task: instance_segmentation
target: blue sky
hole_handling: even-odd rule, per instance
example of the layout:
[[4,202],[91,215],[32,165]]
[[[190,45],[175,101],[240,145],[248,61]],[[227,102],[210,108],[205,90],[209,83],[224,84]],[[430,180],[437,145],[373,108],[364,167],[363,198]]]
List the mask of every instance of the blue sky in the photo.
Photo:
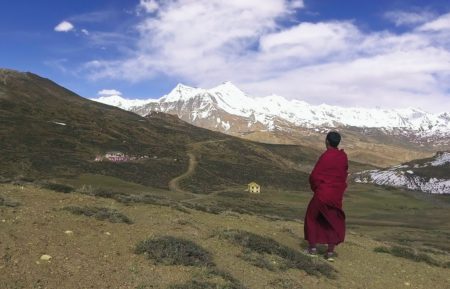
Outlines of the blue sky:
[[5,1],[0,4],[0,67],[33,72],[51,79],[85,97],[97,97],[100,90],[114,90],[128,98],[154,98],[167,94],[178,82],[208,88],[229,80],[251,95],[265,96],[272,93],[317,104],[324,103],[335,105],[372,107],[379,106],[388,108],[413,106],[436,112],[446,106],[450,109],[450,17],[450,1],[394,0],[390,1],[324,0],[228,0],[181,0],[159,1],[154,0],[38,1]]

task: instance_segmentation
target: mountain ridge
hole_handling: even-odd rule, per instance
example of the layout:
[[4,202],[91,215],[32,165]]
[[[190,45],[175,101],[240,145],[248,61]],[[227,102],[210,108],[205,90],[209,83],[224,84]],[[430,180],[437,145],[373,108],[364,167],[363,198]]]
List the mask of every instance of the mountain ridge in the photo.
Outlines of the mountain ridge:
[[[143,100],[137,105],[131,102],[121,106],[120,101],[125,103],[127,99],[121,97],[118,101],[117,96],[109,98],[98,98],[93,100],[120,107],[137,113],[144,116],[151,111],[161,111],[176,114],[183,119],[193,123],[199,118],[216,120],[218,115],[226,113],[236,117],[244,118],[247,123],[247,131],[251,131],[257,123],[265,129],[271,131],[279,129],[283,130],[288,125],[298,126],[313,129],[319,127],[330,127],[351,126],[365,128],[378,128],[393,132],[397,129],[399,134],[415,133],[419,139],[425,139],[431,137],[446,137],[450,135],[450,113],[444,112],[435,114],[429,113],[417,108],[393,109],[341,107],[323,104],[319,105],[311,105],[306,102],[297,100],[288,100],[281,96],[275,94],[263,97],[251,97],[230,82],[225,82],[220,85],[210,89],[195,88],[179,84],[168,94],[158,99]],[[216,125],[217,130],[225,132],[229,131],[234,124],[221,120]]]
[[371,183],[376,185],[403,188],[410,190],[416,190],[428,193],[437,194],[450,194],[450,180],[449,176],[450,170],[450,152],[438,152],[431,158],[421,159],[384,169],[368,170],[356,174],[354,178],[355,182],[360,183]]

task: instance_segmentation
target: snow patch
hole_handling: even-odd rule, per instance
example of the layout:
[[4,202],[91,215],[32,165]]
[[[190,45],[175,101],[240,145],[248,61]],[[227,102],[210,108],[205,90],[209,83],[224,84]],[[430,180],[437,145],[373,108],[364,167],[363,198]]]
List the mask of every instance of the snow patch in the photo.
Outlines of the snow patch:
[[448,163],[450,163],[450,154],[449,152],[445,152],[437,156],[435,160],[430,163],[431,166],[440,166],[444,165]]
[[59,122],[53,121],[52,122],[52,123],[63,126],[66,126],[66,123]]

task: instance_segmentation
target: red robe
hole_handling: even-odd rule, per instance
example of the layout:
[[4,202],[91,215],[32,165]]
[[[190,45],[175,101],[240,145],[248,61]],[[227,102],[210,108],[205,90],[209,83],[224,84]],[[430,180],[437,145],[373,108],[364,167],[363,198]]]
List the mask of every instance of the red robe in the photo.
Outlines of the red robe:
[[338,244],[344,241],[345,235],[345,215],[342,209],[342,202],[344,193],[347,187],[348,161],[346,153],[342,150],[330,147],[320,157],[310,175],[309,182],[314,195],[308,206],[305,218],[304,227],[304,235],[306,240],[311,244]]

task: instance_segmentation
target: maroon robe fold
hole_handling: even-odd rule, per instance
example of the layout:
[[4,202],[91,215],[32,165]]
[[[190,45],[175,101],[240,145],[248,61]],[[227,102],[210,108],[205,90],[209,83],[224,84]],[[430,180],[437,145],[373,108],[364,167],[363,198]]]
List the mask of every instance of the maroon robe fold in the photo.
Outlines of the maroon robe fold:
[[344,193],[347,187],[348,161],[345,151],[330,147],[320,157],[310,175],[309,182],[314,195],[308,206],[304,223],[304,235],[306,240],[311,244],[338,244],[344,241],[345,237],[345,215],[342,209],[342,202]]

